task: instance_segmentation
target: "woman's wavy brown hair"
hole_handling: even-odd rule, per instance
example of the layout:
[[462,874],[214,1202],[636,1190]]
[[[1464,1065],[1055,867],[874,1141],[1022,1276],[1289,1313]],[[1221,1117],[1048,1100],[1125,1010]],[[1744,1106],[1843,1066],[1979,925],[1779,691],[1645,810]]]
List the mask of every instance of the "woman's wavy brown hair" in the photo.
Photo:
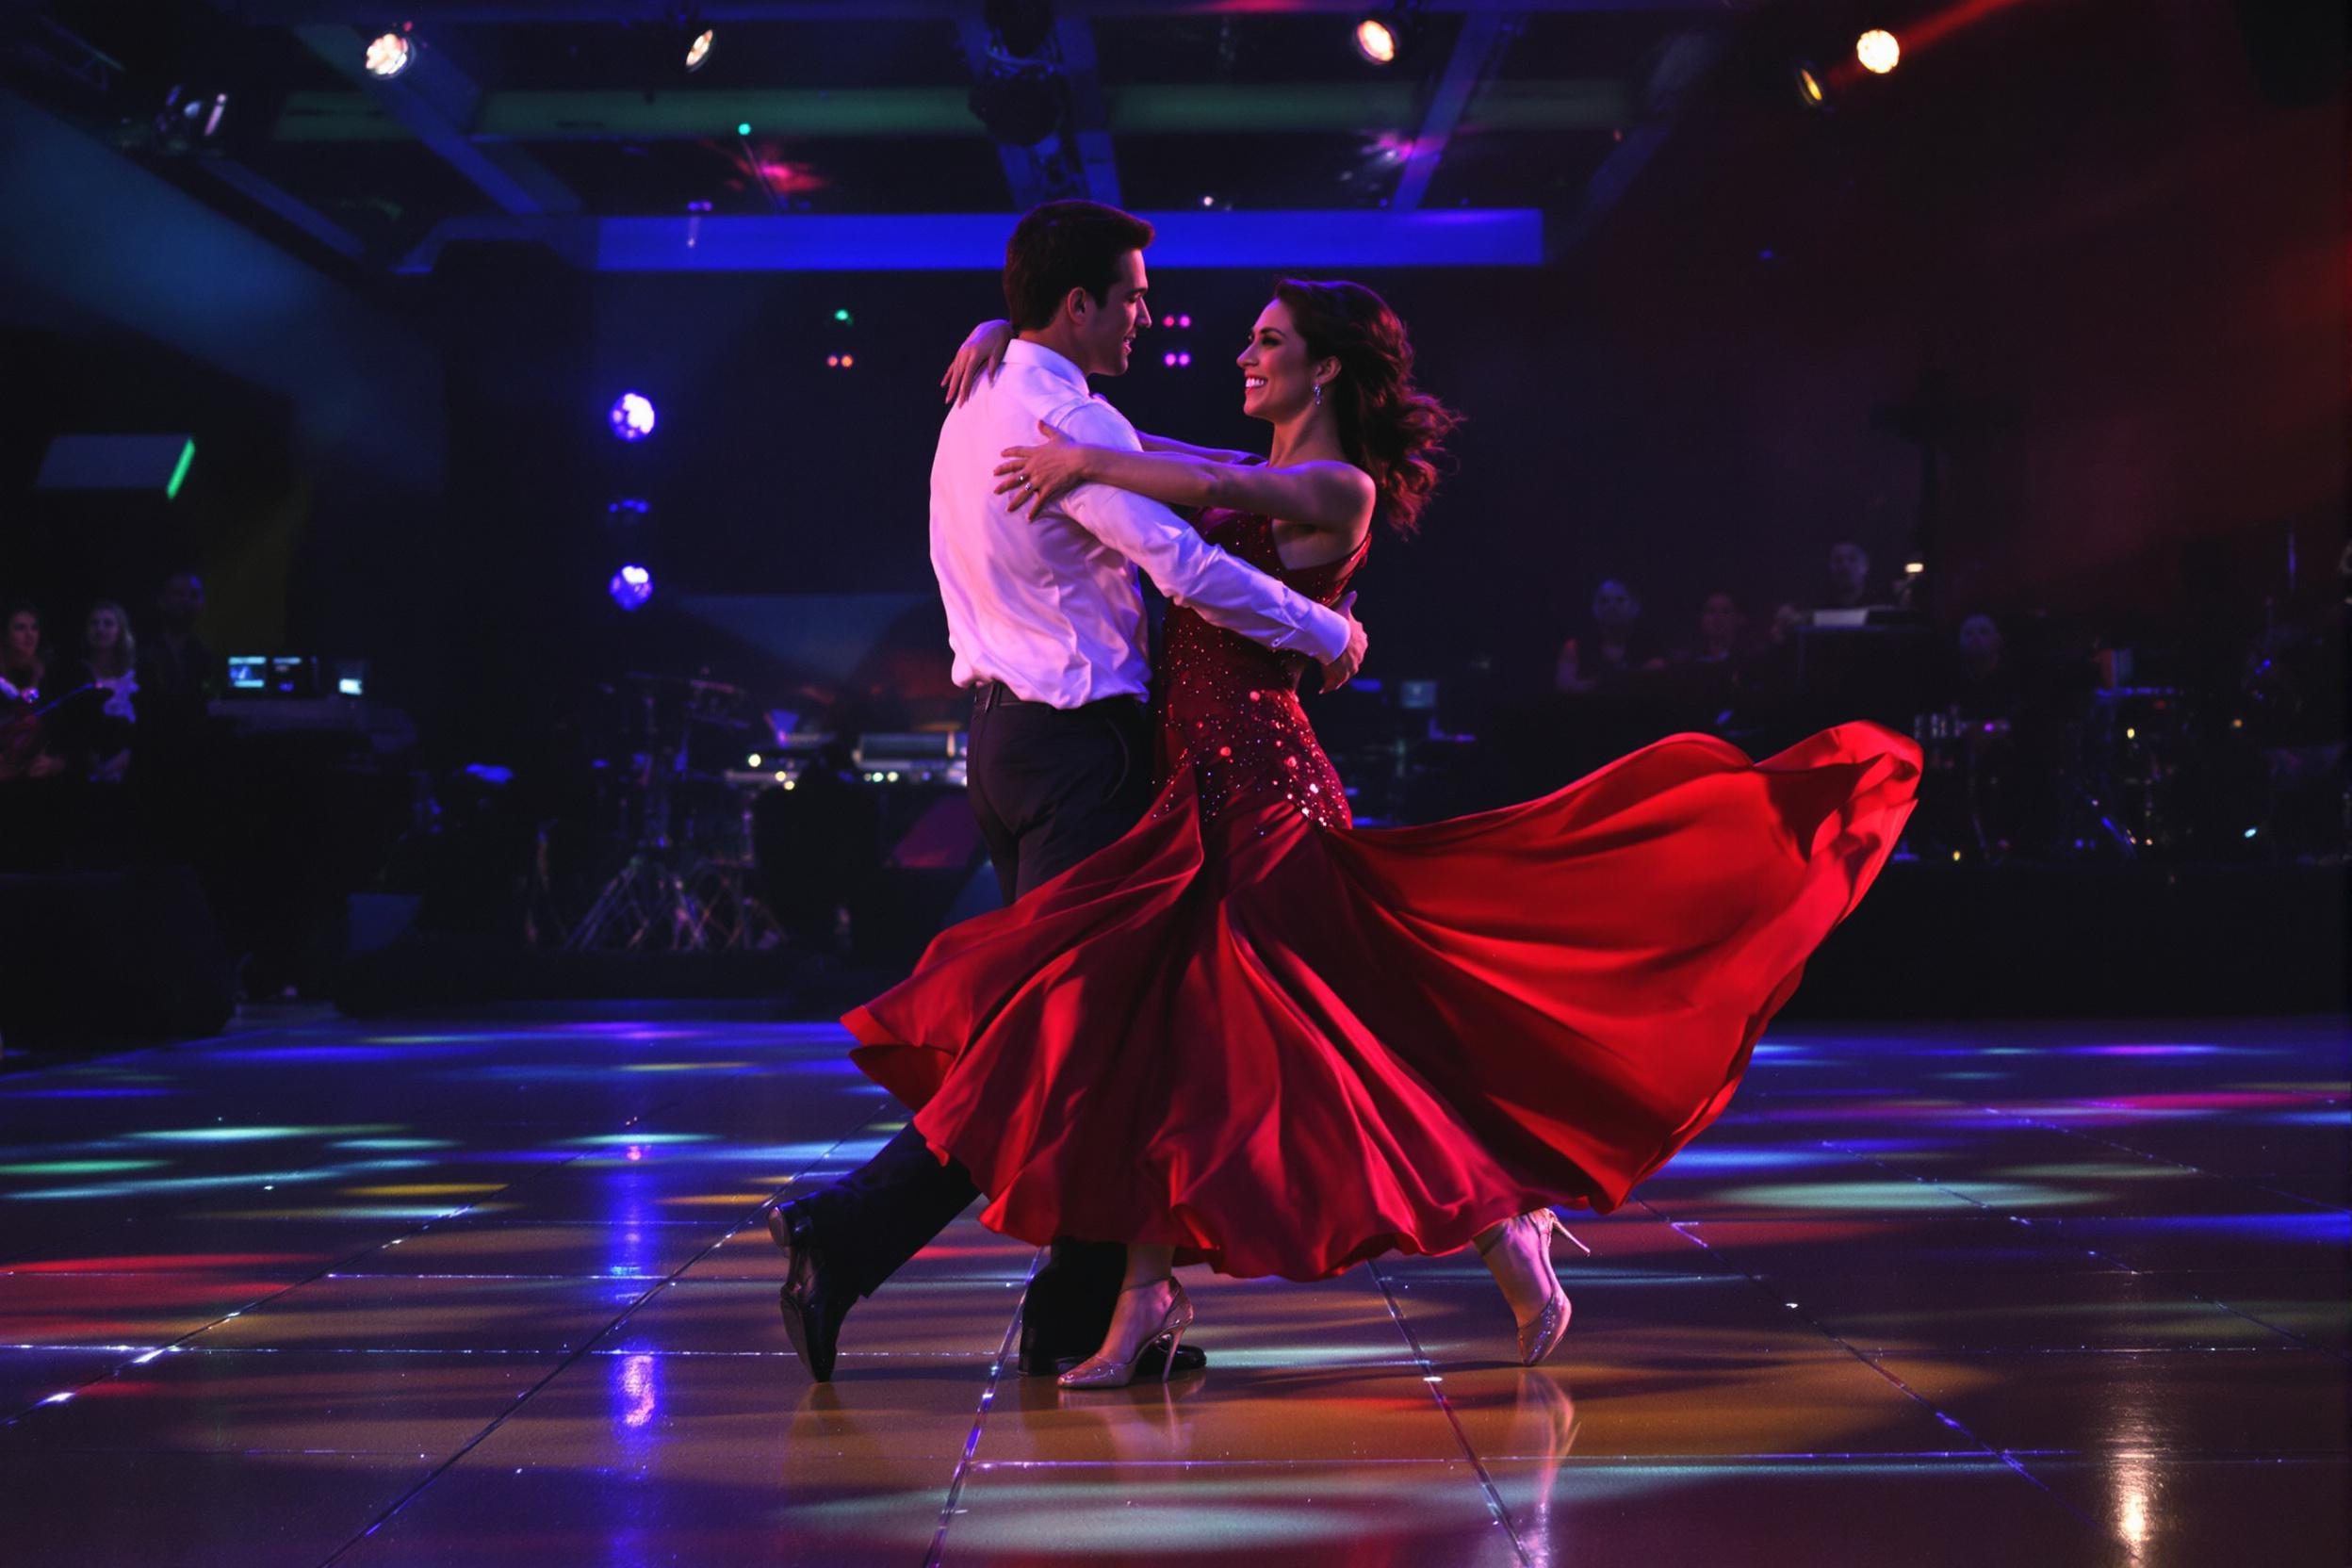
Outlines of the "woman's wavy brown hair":
[[1282,279],[1275,285],[1274,295],[1285,304],[1312,359],[1336,358],[1341,369],[1325,393],[1334,400],[1339,436],[1348,457],[1374,478],[1383,514],[1399,535],[1411,536],[1438,482],[1444,438],[1462,422],[1462,416],[1413,384],[1413,351],[1401,318],[1375,291],[1354,283]]

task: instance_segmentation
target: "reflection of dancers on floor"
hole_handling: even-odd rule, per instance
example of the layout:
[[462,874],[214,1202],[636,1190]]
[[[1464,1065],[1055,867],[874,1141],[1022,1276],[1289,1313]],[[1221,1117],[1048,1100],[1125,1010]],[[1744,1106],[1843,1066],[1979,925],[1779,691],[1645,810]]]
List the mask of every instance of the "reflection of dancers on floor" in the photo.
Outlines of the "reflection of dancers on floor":
[[[1156,1348],[1177,1345],[1192,1315],[1170,1265],[1199,1259],[1231,1274],[1320,1278],[1388,1250],[1440,1253],[1477,1242],[1518,1318],[1523,1360],[1540,1361],[1564,1331],[1569,1307],[1547,1260],[1555,1203],[1612,1209],[1727,1104],[1754,1045],[1820,940],[1856,903],[1894,845],[1918,779],[1917,747],[1875,726],[1839,726],[1760,764],[1712,737],[1674,736],[1533,803],[1419,828],[1358,832],[1279,654],[1212,624],[1177,595],[1158,684],[1154,801],[1144,822],[1004,909],[942,933],[910,980],[849,1016],[860,1065],[916,1111],[910,1130],[989,1195],[985,1222],[1023,1239],[1125,1242],[1124,1288],[1095,1356],[1063,1379],[1075,1386],[1123,1383]],[[1049,537],[1105,488],[1202,508],[1200,535],[1303,596],[1335,604],[1365,555],[1376,514],[1409,531],[1435,482],[1429,459],[1452,416],[1413,387],[1404,326],[1375,294],[1350,284],[1282,284],[1240,354],[1245,411],[1275,427],[1266,461],[1160,443],[1142,452],[1063,423],[1005,451],[1009,493]]]

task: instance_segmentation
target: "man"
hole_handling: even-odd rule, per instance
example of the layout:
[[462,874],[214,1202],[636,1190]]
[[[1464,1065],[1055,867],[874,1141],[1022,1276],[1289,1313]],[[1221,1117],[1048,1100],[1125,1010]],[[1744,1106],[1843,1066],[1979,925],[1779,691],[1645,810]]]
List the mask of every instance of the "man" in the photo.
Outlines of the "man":
[[1833,542],[1827,556],[1827,593],[1823,608],[1847,610],[1864,608],[1881,601],[1874,597],[1870,584],[1870,558],[1859,543],[1849,539]]
[[1809,607],[1788,601],[1777,606],[1771,629],[1772,642],[1776,647],[1791,643],[1795,632],[1811,622],[1812,610],[1845,611],[1868,609],[1886,603],[1886,596],[1874,594],[1870,584],[1871,563],[1866,548],[1853,539],[1838,539],[1830,546],[1826,558],[1822,597],[1820,605]]
[[1564,693],[1592,693],[1636,671],[1653,672],[1664,668],[1665,662],[1642,623],[1642,603],[1637,594],[1625,580],[1607,578],[1596,588],[1592,602],[1592,629],[1588,635],[1567,639],[1556,665],[1556,689]]
[[139,695],[149,703],[191,708],[200,717],[206,699],[220,694],[223,687],[222,662],[196,636],[195,626],[205,606],[204,580],[194,571],[176,571],[161,582],[155,603],[158,631],[142,639],[137,678]]
[[[948,616],[956,684],[973,689],[969,797],[1008,903],[1119,839],[1149,808],[1152,753],[1138,566],[1175,602],[1266,645],[1322,662],[1327,688],[1352,678],[1366,649],[1363,628],[1218,551],[1165,506],[1103,485],[1084,485],[1046,504],[1033,521],[996,493],[993,470],[1004,447],[1035,441],[1040,419],[1078,441],[1141,449],[1133,426],[1088,390],[1086,376],[1124,373],[1135,334],[1151,323],[1143,252],[1154,237],[1149,222],[1092,202],[1052,202],[1022,219],[1007,247],[1004,286],[1016,338],[1000,373],[947,416],[931,474],[931,555]],[[873,1292],[979,1195],[963,1168],[939,1160],[910,1125],[843,1182],[770,1210],[768,1227],[792,1262],[778,1299],[788,1331],[812,1378],[830,1380],[841,1320],[857,1298]],[[1023,1373],[1050,1375],[1094,1351],[1108,1329],[1124,1256],[1118,1244],[1058,1241],[1023,1299],[1020,1364]],[[1177,1366],[1200,1364],[1187,1350]]]

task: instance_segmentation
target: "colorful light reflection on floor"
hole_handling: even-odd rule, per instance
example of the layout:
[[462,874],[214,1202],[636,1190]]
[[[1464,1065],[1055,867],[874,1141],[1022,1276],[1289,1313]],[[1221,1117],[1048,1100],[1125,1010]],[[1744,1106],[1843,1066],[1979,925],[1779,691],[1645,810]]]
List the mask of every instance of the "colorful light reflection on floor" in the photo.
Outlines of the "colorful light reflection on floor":
[[2345,1562],[2352,1136],[2344,1033],[2335,1021],[1779,1031],[1727,1117],[1615,1217],[1577,1216],[1560,1262],[1577,1309],[1563,1352],[1535,1373],[1510,1362],[1507,1315],[1474,1260],[1391,1260],[1314,1286],[1190,1281],[1212,1367],[1166,1388],[1069,1396],[1001,1361],[1032,1252],[964,1220],[849,1320],[838,1381],[814,1388],[793,1362],[773,1309],[778,1260],[754,1216],[774,1193],[855,1164],[898,1121],[827,1024],[708,1022],[638,1014],[580,1021],[366,1024],[317,1020],[0,1080],[0,1556],[11,1564],[800,1563],[1880,1564]]

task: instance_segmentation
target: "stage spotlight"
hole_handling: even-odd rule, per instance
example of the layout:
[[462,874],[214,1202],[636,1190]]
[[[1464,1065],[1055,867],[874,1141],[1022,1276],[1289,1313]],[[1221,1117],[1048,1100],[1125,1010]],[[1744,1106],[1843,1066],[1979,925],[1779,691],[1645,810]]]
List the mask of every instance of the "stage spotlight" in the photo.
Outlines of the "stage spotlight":
[[635,442],[649,436],[654,431],[657,421],[656,410],[650,400],[637,392],[629,391],[623,394],[612,406],[608,413],[609,423],[615,436],[627,442]]
[[1808,109],[1825,109],[1828,106],[1828,98],[1823,76],[1809,63],[1802,62],[1793,68],[1792,78],[1800,100]]
[[690,74],[698,72],[708,61],[715,42],[715,28],[695,28],[694,24],[688,24],[688,29],[691,35],[686,41],[683,58],[684,70]]
[[1385,66],[1395,63],[1400,52],[1401,24],[1392,13],[1375,13],[1362,18],[1356,23],[1353,35],[1355,48],[1363,59],[1371,64]]
[[411,65],[416,55],[411,41],[400,32],[386,32],[368,41],[364,57],[365,67],[368,74],[382,79],[388,79],[398,76]]
[[633,612],[644,607],[654,595],[653,577],[647,568],[634,564],[622,565],[608,584],[608,594],[623,612]]
[[1900,45],[1894,35],[1883,29],[1873,29],[1862,34],[1857,41],[1855,52],[1857,60],[1868,71],[1875,74],[1885,74],[1896,68],[1901,57]]

